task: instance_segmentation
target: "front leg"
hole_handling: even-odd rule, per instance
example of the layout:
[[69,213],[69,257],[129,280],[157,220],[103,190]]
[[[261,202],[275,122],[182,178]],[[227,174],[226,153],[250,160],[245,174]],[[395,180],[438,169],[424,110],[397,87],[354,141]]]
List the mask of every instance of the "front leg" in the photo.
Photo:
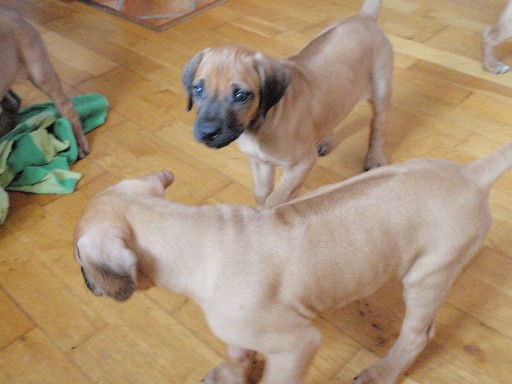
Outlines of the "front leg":
[[291,165],[283,167],[283,176],[278,186],[268,197],[265,202],[265,208],[268,209],[275,207],[290,200],[296,196],[303,184],[308,174],[314,165],[317,157],[315,149],[313,148],[312,152],[303,158],[300,163],[295,163]]
[[254,193],[258,209],[261,209],[265,207],[265,202],[274,189],[275,175],[275,166],[272,164],[261,160],[253,156],[249,156],[249,162],[252,170],[254,187]]
[[256,352],[251,350],[241,348],[234,346],[228,346],[226,353],[226,362],[209,371],[203,381],[206,384],[245,384],[249,383],[249,378],[253,367],[256,361]]

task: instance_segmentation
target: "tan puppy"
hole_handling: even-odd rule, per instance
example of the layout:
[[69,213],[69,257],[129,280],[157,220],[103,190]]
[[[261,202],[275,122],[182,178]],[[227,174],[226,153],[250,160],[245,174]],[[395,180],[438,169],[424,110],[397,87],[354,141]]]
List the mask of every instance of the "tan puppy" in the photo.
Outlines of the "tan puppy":
[[295,384],[303,382],[306,370],[320,344],[321,334],[311,323],[319,313],[332,307],[341,306],[370,294],[387,281],[400,278],[404,286],[406,312],[399,338],[386,356],[357,377],[355,383],[393,384],[405,369],[411,364],[434,334],[434,318],[461,270],[471,261],[486,236],[491,222],[488,195],[491,184],[512,165],[512,143],[495,153],[468,165],[433,159],[418,159],[399,165],[387,166],[322,189],[271,210],[258,211],[246,206],[228,205],[192,207],[170,202],[164,198],[164,189],[173,182],[172,173],[166,171],[119,183],[96,196],[90,201],[76,227],[74,252],[88,287],[96,295],[104,294],[119,300],[129,299],[134,290],[160,286],[193,298],[202,308],[212,332],[229,345],[226,363],[211,371],[205,379],[205,383],[246,384],[256,350],[267,358],[262,382],[266,384]]
[[2,120],[0,126],[0,137],[12,130],[16,125],[16,119],[20,104],[19,98],[9,89],[18,77],[28,76],[34,84],[52,98],[60,114],[71,122],[74,135],[78,145],[78,157],[83,159],[89,152],[89,146],[81,125],[79,118],[73,105],[62,89],[60,80],[50,62],[41,37],[33,27],[14,11],[6,9],[0,9],[0,65],[1,69],[0,74],[0,106],[2,110]]
[[502,74],[510,71],[511,67],[497,59],[494,52],[495,48],[505,40],[512,38],[512,0],[509,0],[505,8],[499,17],[496,23],[488,27],[482,33],[483,43],[484,67],[489,71],[496,74]]
[[[330,26],[294,56],[281,61],[243,47],[230,45],[202,51],[185,66],[183,72],[183,84],[189,96],[188,110],[196,103],[198,115],[193,129],[196,139],[210,147],[220,148],[236,140],[241,150],[248,155],[253,174],[255,198],[259,207],[273,207],[288,200],[296,195],[317,159],[317,152],[324,156],[330,150],[333,131],[359,101],[372,100],[374,115],[371,123],[370,142],[365,168],[370,169],[388,163],[384,152],[385,128],[390,101],[393,60],[392,47],[376,22],[381,0],[366,0],[359,14]],[[283,178],[274,191],[275,166],[283,168]]]

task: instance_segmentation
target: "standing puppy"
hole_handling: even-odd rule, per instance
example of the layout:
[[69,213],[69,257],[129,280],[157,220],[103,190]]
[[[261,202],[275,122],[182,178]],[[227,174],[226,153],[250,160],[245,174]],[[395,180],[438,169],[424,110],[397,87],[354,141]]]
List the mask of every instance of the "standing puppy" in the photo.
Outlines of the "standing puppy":
[[60,114],[71,122],[74,135],[78,145],[78,157],[83,159],[89,152],[89,146],[81,125],[79,118],[73,105],[62,89],[60,80],[50,62],[41,37],[32,26],[12,10],[0,9],[0,91],[2,114],[2,118],[0,126],[0,137],[12,130],[16,125],[16,119],[20,104],[20,100],[13,91],[9,89],[18,77],[28,76],[34,84],[52,98]]
[[[254,178],[254,192],[258,206],[270,208],[287,201],[296,195],[316,161],[317,152],[324,156],[330,150],[333,130],[348,114],[359,101],[372,100],[374,115],[371,124],[370,143],[364,168],[370,169],[387,163],[384,150],[387,113],[390,104],[393,57],[392,47],[376,22],[381,0],[366,0],[359,14],[330,26],[294,56],[281,61],[243,47],[231,45],[205,50],[197,54],[183,69],[183,83],[188,95],[188,111],[196,104],[197,116],[193,131],[196,139],[210,147],[220,148],[238,139],[239,148],[248,155]],[[275,166],[283,167],[283,178],[274,191]]]
[[509,0],[505,8],[499,17],[496,23],[486,28],[483,33],[483,43],[484,67],[489,71],[495,74],[502,74],[510,71],[511,67],[497,59],[494,52],[495,48],[505,40],[512,38],[512,0]]
[[485,239],[492,219],[488,201],[489,190],[493,182],[512,165],[512,143],[493,154],[466,165],[438,159],[416,159],[403,164],[387,166],[327,187],[273,209],[259,211],[243,205],[187,206],[165,200],[164,191],[173,181],[172,173],[164,171],[138,179],[126,180],[93,197],[76,226],[74,251],[88,288],[96,295],[107,295],[117,300],[127,300],[136,289],[160,286],[193,298],[201,307],[213,333],[228,344],[227,363],[211,371],[205,378],[206,384],[247,384],[256,350],[266,357],[262,384],[300,384],[320,344],[321,335],[313,322],[319,313],[369,295],[387,281],[401,279],[406,310],[399,337],[386,356],[364,371],[354,380],[358,384],[393,384],[425,347],[434,334],[434,319],[460,272],[473,258]]

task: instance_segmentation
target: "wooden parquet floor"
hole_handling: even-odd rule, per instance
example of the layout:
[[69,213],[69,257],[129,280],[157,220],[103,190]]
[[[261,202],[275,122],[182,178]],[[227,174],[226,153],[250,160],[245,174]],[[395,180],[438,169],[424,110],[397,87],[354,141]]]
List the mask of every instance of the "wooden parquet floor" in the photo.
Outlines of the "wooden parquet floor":
[[[197,383],[209,369],[222,361],[224,345],[209,332],[199,308],[190,300],[157,288],[138,294],[124,304],[89,294],[73,256],[71,241],[76,220],[84,205],[95,193],[120,180],[168,167],[177,178],[167,197],[189,205],[229,202],[253,204],[251,175],[245,157],[234,144],[216,152],[194,142],[191,131],[194,114],[185,112],[186,99],[181,86],[181,68],[200,49],[233,41],[278,57],[291,55],[331,21],[357,13],[361,0],[232,0],[158,34],[73,0],[0,0],[0,5],[14,7],[39,29],[69,95],[100,92],[111,102],[107,123],[88,134],[93,153],[72,167],[84,175],[73,195],[32,195],[10,192],[12,207],[6,223],[0,229],[0,383]],[[482,71],[480,31],[496,19],[506,0],[385,0],[379,21],[396,50],[393,103],[390,118],[387,151],[393,163],[421,156],[438,157],[465,162],[488,153],[512,139],[512,74],[496,76]],[[479,256],[460,278],[438,316],[436,336],[401,383],[470,384],[512,383],[512,171],[496,183],[491,194],[494,223]],[[368,298],[322,317],[318,323],[324,334],[323,344],[309,373],[306,383],[349,383],[358,372],[387,351],[397,336],[403,311],[399,284],[389,284]],[[305,191],[361,173],[367,143],[370,107],[361,103],[338,129],[336,150],[318,162],[307,180]],[[14,87],[26,105],[47,99],[25,81]],[[499,50],[499,57],[512,64],[512,46],[506,42]]]

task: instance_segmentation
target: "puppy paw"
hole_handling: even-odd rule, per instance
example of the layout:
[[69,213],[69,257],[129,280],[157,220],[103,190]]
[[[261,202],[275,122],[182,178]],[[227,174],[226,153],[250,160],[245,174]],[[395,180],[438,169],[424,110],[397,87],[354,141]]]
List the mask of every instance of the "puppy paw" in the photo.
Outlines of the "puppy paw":
[[207,384],[248,384],[247,379],[239,377],[235,377],[230,370],[228,365],[225,363],[223,363],[218,366],[210,370],[207,375],[203,378],[202,383]]
[[317,145],[317,151],[318,155],[322,157],[325,156],[330,153],[333,147],[333,142],[332,135],[329,135],[324,141]]
[[225,375],[225,371],[229,369],[226,363],[222,363],[222,364],[210,370],[207,374],[202,380],[202,383],[207,384],[219,384],[228,383],[223,379]]
[[77,140],[78,148],[78,159],[82,159],[86,157],[90,152],[89,144],[88,143],[86,139],[85,138],[82,140]]
[[354,383],[357,384],[382,384],[383,382],[379,380],[379,378],[375,375],[373,375],[370,369],[367,369],[354,378]]
[[509,72],[512,68],[508,65],[504,63],[499,61],[496,61],[491,64],[487,63],[485,64],[485,68],[490,72],[494,74],[503,74]]
[[365,165],[364,170],[367,171],[372,170],[372,169],[387,165],[388,163],[385,159],[380,161],[372,159],[367,159],[365,163]]
[[354,378],[354,384],[395,384],[398,378],[389,367],[381,361],[361,372],[358,376]]

